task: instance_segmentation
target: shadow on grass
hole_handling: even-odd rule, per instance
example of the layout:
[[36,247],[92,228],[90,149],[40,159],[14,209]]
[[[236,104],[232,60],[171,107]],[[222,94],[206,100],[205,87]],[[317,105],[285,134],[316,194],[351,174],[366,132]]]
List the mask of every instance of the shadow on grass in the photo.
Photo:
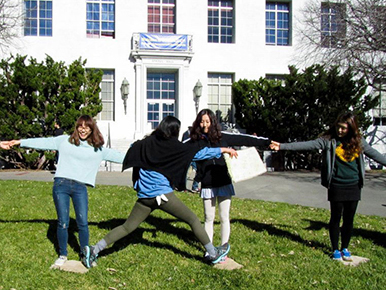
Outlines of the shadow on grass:
[[[244,219],[233,219],[231,223],[239,223],[255,231],[261,232],[266,231],[271,235],[286,238],[298,243],[302,244],[308,247],[321,249],[325,254],[330,254],[330,246],[319,242],[314,240],[310,240],[304,239],[297,234],[291,232],[286,230],[281,229],[271,224],[266,224]],[[369,230],[359,228],[358,230],[354,228],[353,233],[353,237],[358,236],[371,241],[375,244],[382,247],[386,248],[386,234],[380,232]],[[320,230],[324,228],[328,230],[328,224],[323,222],[306,219],[303,221],[307,221],[311,224],[304,230]],[[277,225],[283,227],[289,227],[291,226],[285,225]]]
[[[150,232],[153,238],[157,237],[157,232],[161,232],[166,234],[173,235],[184,241],[186,243],[200,250],[204,249],[199,243],[191,230],[174,226],[175,223],[185,223],[176,219],[168,219],[150,216],[140,224],[147,224],[155,227],[155,229],[147,229],[140,226],[130,234],[117,241],[110,247],[101,252],[99,256],[106,256],[112,253],[117,252],[125,248],[131,244],[140,244],[152,247],[156,247],[166,249],[186,257],[189,258],[193,258],[201,261],[203,256],[193,255],[189,252],[183,251],[167,243],[153,242],[142,237],[145,232]],[[88,224],[97,226],[100,228],[110,230],[123,224],[126,220],[122,219],[112,219],[96,223],[92,222]]]
[[[167,219],[149,216],[142,224],[148,224],[153,226],[157,229],[147,229],[140,226],[130,234],[116,242],[110,247],[101,252],[98,256],[106,256],[112,253],[117,252],[125,248],[131,244],[140,244],[148,246],[166,249],[191,259],[202,260],[204,255],[194,255],[186,251],[183,251],[169,244],[160,242],[152,242],[142,237],[145,232],[150,232],[153,238],[157,236],[157,232],[161,232],[178,237],[186,243],[200,250],[204,249],[197,240],[191,230],[175,226],[174,223],[184,223],[176,219]],[[57,220],[32,219],[34,220],[0,220],[0,223],[44,223],[48,225],[47,235],[46,235],[53,245],[58,255],[59,255],[59,250],[56,233],[57,225]],[[76,234],[78,231],[75,219],[70,218],[70,223],[68,231],[68,244],[75,252],[80,253],[81,249]],[[89,222],[89,226],[97,226],[98,228],[110,230],[125,223],[125,219],[112,219],[107,221],[95,222]],[[92,237],[90,237],[90,241],[92,241]]]
[[[331,253],[330,252],[329,248],[323,243],[316,241],[304,239],[297,234],[293,233],[289,231],[278,228],[271,224],[266,224],[244,219],[233,219],[232,222],[235,223],[239,223],[255,231],[261,232],[265,231],[269,233],[270,235],[280,237],[286,238],[303,245],[313,248],[318,248],[327,254]],[[288,227],[288,225],[277,225],[280,226]]]
[[[51,242],[53,245],[58,255],[59,255],[59,247],[58,245],[56,232],[57,226],[57,220],[34,219],[32,220],[0,220],[0,223],[44,223],[48,225],[48,228],[46,236]],[[75,219],[70,218],[70,223],[68,231],[68,244],[75,252],[80,253],[80,247],[76,236],[75,233],[78,232]]]
[[[372,241],[373,244],[386,248],[386,233],[382,233],[382,232],[370,230],[359,228],[355,228],[355,222],[354,225],[353,233],[352,237],[358,236],[371,241]],[[308,221],[311,225],[305,229],[312,230],[319,230],[323,229],[323,228],[328,230],[328,223],[306,219],[304,219],[304,221]]]

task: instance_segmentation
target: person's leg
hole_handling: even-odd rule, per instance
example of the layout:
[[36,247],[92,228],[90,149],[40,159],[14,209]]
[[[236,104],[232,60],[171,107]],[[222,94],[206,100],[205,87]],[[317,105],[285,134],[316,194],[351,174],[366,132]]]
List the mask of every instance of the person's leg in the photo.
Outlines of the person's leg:
[[342,249],[348,248],[351,238],[353,229],[354,217],[357,209],[358,203],[358,201],[347,201],[342,204],[344,204],[343,209],[343,215],[342,234],[341,232],[342,238]]
[[70,196],[69,191],[70,189],[66,179],[60,178],[55,178],[53,188],[53,198],[57,214],[57,237],[59,248],[59,256],[67,256],[68,229],[69,225]]
[[337,202],[331,201],[330,203],[331,217],[330,215],[329,230],[330,238],[332,249],[333,251],[338,250],[339,250],[339,244],[340,226],[340,222],[342,214],[343,207],[343,203],[341,202]]
[[103,238],[104,242],[100,241],[96,246],[97,251],[96,254],[103,249],[109,245],[113,243],[126,236],[135,230],[139,225],[141,223],[148,217],[152,210],[152,208],[148,206],[141,202],[141,199],[136,201],[136,202],[130,214],[125,223],[117,227],[112,230]]
[[231,231],[230,226],[230,212],[231,200],[231,196],[224,196],[226,197],[220,196],[222,197],[217,197],[219,210],[219,214],[221,226],[221,245],[223,245],[229,242],[230,232]]
[[95,245],[90,247],[86,246],[84,249],[84,256],[82,259],[82,263],[88,268],[92,267],[97,258],[99,253],[103,250],[109,245],[128,235],[138,227],[140,223],[146,219],[153,209],[149,206],[148,206],[145,200],[138,199],[135,204],[130,214],[125,223],[117,227],[112,230],[102,239]]
[[181,201],[176,197],[174,193],[167,194],[168,201],[166,202],[163,201],[160,206],[160,209],[189,224],[192,230],[196,237],[203,246],[208,254],[206,257],[210,262],[215,264],[219,262],[226,256],[230,249],[229,243],[223,247],[215,248],[213,244],[210,240],[205,230],[202,226],[200,221],[196,215]]
[[76,182],[72,181],[72,191],[71,195],[74,208],[75,212],[77,225],[79,233],[79,241],[81,249],[82,249],[89,244],[89,238],[88,215],[88,194],[86,185]]
[[208,199],[204,198],[203,200],[204,210],[204,215],[205,219],[204,226],[206,232],[211,242],[213,242],[213,238],[214,230],[213,231],[214,224],[216,205],[216,197]]
[[168,202],[161,202],[160,209],[189,224],[193,232],[197,238],[201,243],[204,246],[211,243],[211,242],[205,230],[202,226],[200,221],[196,215],[181,201],[178,198],[174,193],[167,194]]

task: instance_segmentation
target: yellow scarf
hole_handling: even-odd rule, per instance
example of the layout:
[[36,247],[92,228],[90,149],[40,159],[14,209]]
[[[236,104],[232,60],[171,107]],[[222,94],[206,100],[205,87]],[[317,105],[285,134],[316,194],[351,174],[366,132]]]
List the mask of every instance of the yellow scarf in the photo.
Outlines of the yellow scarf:
[[340,144],[336,149],[336,154],[342,161],[347,162],[351,162],[355,160],[355,159],[359,157],[359,150],[357,150],[351,154],[347,152],[343,148],[342,144]]

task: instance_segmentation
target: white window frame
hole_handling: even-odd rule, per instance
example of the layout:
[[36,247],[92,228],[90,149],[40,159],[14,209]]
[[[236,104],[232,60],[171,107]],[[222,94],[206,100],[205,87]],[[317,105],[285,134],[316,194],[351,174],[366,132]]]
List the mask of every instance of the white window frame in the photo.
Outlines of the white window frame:
[[[104,38],[102,37],[111,38],[115,39],[115,0],[86,0],[86,34],[88,38]],[[90,13],[87,8],[88,4],[98,4],[99,8],[98,15],[99,13],[99,19],[88,19],[88,14]],[[103,13],[103,5],[108,5],[108,6],[112,5],[114,9],[113,16],[113,20],[107,19],[103,19],[105,14],[107,13]],[[107,29],[109,28],[104,29],[103,26],[105,23],[109,24],[113,24],[114,29]],[[88,25],[89,23],[96,24],[98,28],[92,27],[89,28]],[[111,15],[108,12],[107,15]]]
[[[51,0],[36,0],[36,5],[37,3],[36,10],[36,18],[28,17],[27,14],[28,16],[26,5],[27,2],[34,2],[32,1],[24,1],[24,22],[23,26],[24,30],[23,32],[24,36],[33,36],[52,37],[53,33],[53,1]],[[51,3],[51,17],[43,17],[41,14],[41,6],[42,2],[47,3]],[[46,21],[51,22],[51,28],[49,29],[48,30],[46,25],[41,26],[41,21]],[[36,27],[30,25],[29,24],[28,29],[26,24],[29,23],[34,22],[32,21],[36,21]],[[50,30],[50,33],[41,34],[41,29],[45,27],[44,31],[49,32]],[[36,34],[31,33],[35,28],[36,30]],[[27,28],[30,33],[26,34],[26,30]]]
[[[233,123],[233,115],[232,92],[232,87],[234,76],[234,74],[230,73],[208,73],[208,108],[212,110],[216,114],[220,121],[230,122]],[[221,115],[217,112],[220,111]],[[223,109],[226,108],[226,110]]]
[[325,2],[321,2],[321,17],[320,21],[321,29],[321,46],[327,48],[338,47],[343,45],[343,40],[346,34],[346,25],[344,21],[344,16],[346,8],[345,4],[341,3]]
[[[100,84],[101,90],[99,94],[103,107],[101,113],[100,111],[96,117],[96,120],[101,121],[115,121],[115,71],[112,69],[103,69],[103,73],[102,80]],[[112,90],[106,91],[104,88],[106,84]],[[106,109],[111,108],[111,111]]]
[[382,81],[378,81],[374,86],[372,93],[372,95],[377,96],[379,96],[379,103],[377,107],[372,110],[373,112],[373,121],[374,125],[385,126],[386,126],[386,79]]
[[[266,45],[287,46],[291,45],[291,3],[282,1],[266,1],[265,16],[265,31]],[[280,27],[280,19],[279,15],[288,15],[288,27]],[[273,27],[268,24],[267,13],[274,13],[275,17],[274,16],[275,22]],[[288,34],[287,43],[283,44],[284,43],[279,43],[278,39],[287,39],[283,37],[279,37],[279,33],[285,33],[286,31]],[[274,30],[274,35],[275,39],[274,42],[270,41],[268,38],[268,31]],[[279,10],[278,7],[280,5],[288,5],[288,10]],[[269,9],[267,4],[274,4],[275,9]]]
[[[166,115],[171,115],[176,116],[177,108],[177,91],[178,93],[177,86],[177,76],[178,76],[177,72],[168,70],[162,71],[153,71],[149,70],[147,73],[146,82],[146,117],[147,123],[151,123],[152,129],[156,127]],[[157,74],[161,75],[160,84],[160,89],[154,90],[151,91],[155,92],[159,92],[160,98],[149,98],[147,97],[149,90],[149,84],[148,75],[150,74]],[[149,119],[149,110],[148,112],[149,105],[154,105],[159,103],[158,120],[154,119]],[[162,78],[162,74],[174,75],[174,89],[170,89],[168,85],[170,82]],[[173,99],[166,98],[162,98],[162,95],[165,93],[167,95],[171,93],[175,94]],[[175,110],[171,111],[168,110],[164,111],[163,105],[171,106],[172,104]]]
[[[210,6],[210,0],[208,2],[208,43],[234,43],[235,28],[234,21],[235,16],[234,13],[234,1],[219,1],[219,6]],[[223,24],[222,18],[222,12],[232,12],[232,21],[231,25]],[[218,24],[210,24],[210,19],[215,19],[215,17],[210,17],[211,11],[218,11]],[[232,7],[226,6],[221,6],[221,2],[232,2]],[[222,33],[223,28],[226,30],[231,29],[232,32],[230,36],[226,33]],[[214,29],[218,29],[218,33],[210,33],[210,28]],[[217,36],[219,41],[214,41],[213,38]],[[230,41],[226,41],[230,38]]]
[[[175,0],[160,0],[156,1],[152,0],[148,0],[148,8],[147,15],[148,19],[148,33],[161,33],[159,34],[168,33],[175,34],[176,32],[176,9]],[[160,15],[160,20],[159,22],[153,21],[154,22],[149,22],[149,8],[153,6],[155,7],[159,7]],[[165,7],[168,11],[172,10],[173,12],[173,23],[165,23],[163,22],[164,16],[164,9]],[[159,31],[156,31],[155,27],[159,27]],[[151,27],[154,29],[149,29]],[[154,3],[154,2],[158,2],[159,3]],[[165,29],[166,31],[163,30]]]

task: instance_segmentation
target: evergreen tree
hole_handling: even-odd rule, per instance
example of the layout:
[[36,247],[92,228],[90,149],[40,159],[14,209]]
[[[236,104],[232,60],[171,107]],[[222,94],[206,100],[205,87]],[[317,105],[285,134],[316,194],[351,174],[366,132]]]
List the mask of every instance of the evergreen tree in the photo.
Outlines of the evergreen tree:
[[[351,110],[357,114],[362,127],[362,131],[366,130],[371,123],[370,117],[365,113],[377,105],[378,99],[365,94],[367,85],[364,79],[355,79],[353,72],[349,69],[341,73],[337,66],[327,70],[321,65],[313,65],[300,72],[293,66],[289,66],[289,74],[285,76],[284,80],[270,80],[263,78],[257,80],[241,80],[233,84],[233,99],[236,109],[235,117],[241,127],[246,128],[248,132],[263,136],[269,137],[276,141],[285,142],[306,141],[316,138],[330,126],[341,112]],[[309,169],[320,168],[320,156],[318,152],[299,152],[289,151],[281,154],[286,156],[286,168],[301,169],[299,168]]]
[[[99,97],[101,79],[103,72],[85,69],[86,60],[77,59],[67,67],[63,62],[56,62],[48,55],[42,63],[31,57],[27,62],[27,56],[16,55],[0,61],[0,73],[0,130],[2,140],[6,140],[52,136],[55,122],[59,122],[64,131],[72,132],[75,121],[81,114],[97,115],[102,109],[101,101]],[[46,164],[45,160],[52,159],[54,154],[50,152],[38,152],[28,149],[29,155],[23,148],[2,152],[2,158],[18,167],[43,168]]]

